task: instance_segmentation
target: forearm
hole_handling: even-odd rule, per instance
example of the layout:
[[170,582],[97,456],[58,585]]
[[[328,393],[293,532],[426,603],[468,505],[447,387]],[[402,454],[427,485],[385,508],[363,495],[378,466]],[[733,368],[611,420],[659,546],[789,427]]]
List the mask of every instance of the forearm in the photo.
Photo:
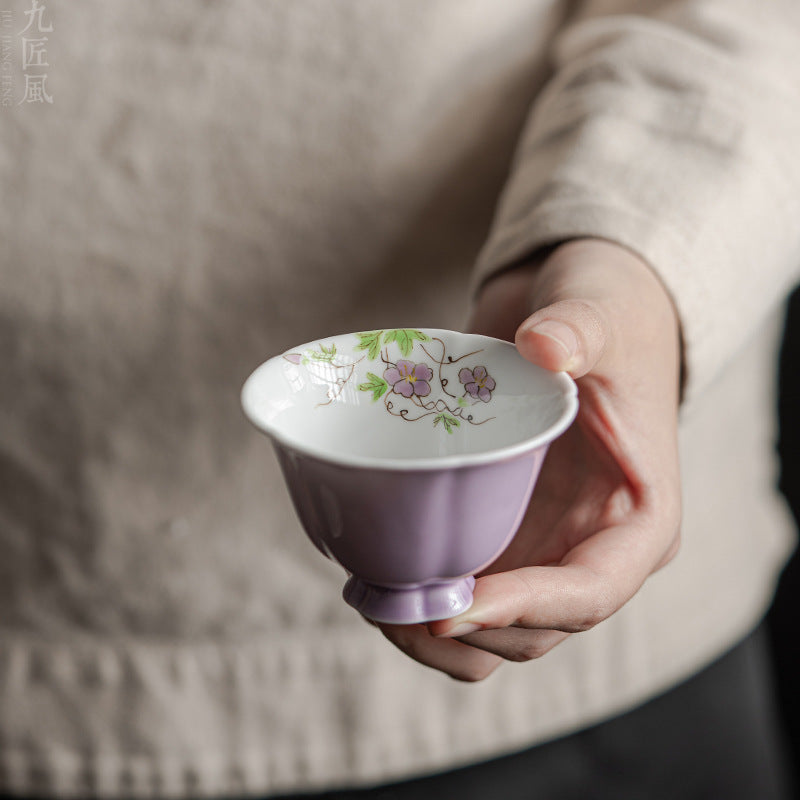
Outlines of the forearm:
[[562,240],[597,237],[620,243],[654,267],[676,304],[687,340],[687,358],[692,389],[700,389],[784,296],[800,271],[800,152],[796,144],[800,137],[800,8],[780,0],[759,4],[728,1],[663,3],[656,15],[599,18],[578,23],[556,47],[556,76],[534,105],[490,237],[477,269],[477,282]]

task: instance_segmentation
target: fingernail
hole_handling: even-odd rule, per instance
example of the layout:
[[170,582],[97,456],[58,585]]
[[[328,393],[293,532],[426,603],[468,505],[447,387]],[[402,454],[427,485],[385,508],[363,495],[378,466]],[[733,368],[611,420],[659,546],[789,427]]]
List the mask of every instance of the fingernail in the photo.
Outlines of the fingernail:
[[452,638],[464,635],[478,631],[482,629],[481,625],[474,623],[465,622],[456,625],[445,633],[438,634],[436,638]]
[[528,328],[526,332],[530,332],[546,336],[563,348],[567,357],[571,359],[576,354],[578,347],[578,340],[572,328],[565,324],[555,320],[545,320]]

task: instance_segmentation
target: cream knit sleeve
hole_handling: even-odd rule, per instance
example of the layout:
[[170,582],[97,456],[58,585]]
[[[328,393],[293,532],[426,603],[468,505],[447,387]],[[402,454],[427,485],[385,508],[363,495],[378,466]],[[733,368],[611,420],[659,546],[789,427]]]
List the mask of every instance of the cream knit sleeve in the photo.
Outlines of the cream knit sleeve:
[[676,302],[684,329],[690,394],[696,393],[732,355],[769,311],[775,308],[800,274],[800,3],[795,0],[700,0],[664,3],[648,14],[608,15],[579,20],[566,29],[554,46],[555,75],[532,108],[487,242],[479,258],[475,279],[483,282],[491,273],[524,259],[540,247],[576,237],[591,236],[614,240],[640,254],[659,274]]

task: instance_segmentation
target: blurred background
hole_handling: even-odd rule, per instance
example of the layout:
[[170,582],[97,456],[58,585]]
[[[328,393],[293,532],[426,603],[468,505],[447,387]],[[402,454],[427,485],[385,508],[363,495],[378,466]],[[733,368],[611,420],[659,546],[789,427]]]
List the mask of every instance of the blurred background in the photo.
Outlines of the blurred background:
[[[800,688],[800,557],[796,551],[783,572],[774,603],[767,620],[773,648],[779,704],[795,771],[795,794],[800,798]],[[794,291],[788,302],[785,332],[780,355],[778,412],[779,422],[778,450],[781,464],[780,487],[788,502],[795,520],[800,525],[800,388],[800,287]]]

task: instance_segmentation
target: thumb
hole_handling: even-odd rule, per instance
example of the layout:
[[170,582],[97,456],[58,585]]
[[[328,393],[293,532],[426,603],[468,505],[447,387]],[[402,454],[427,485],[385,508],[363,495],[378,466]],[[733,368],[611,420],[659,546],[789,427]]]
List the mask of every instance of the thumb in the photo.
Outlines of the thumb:
[[581,300],[562,300],[547,306],[535,312],[522,323],[516,332],[515,343],[521,355],[533,363],[553,371],[566,371],[574,378],[579,378],[593,369],[605,352],[608,336],[608,325],[595,303]]

